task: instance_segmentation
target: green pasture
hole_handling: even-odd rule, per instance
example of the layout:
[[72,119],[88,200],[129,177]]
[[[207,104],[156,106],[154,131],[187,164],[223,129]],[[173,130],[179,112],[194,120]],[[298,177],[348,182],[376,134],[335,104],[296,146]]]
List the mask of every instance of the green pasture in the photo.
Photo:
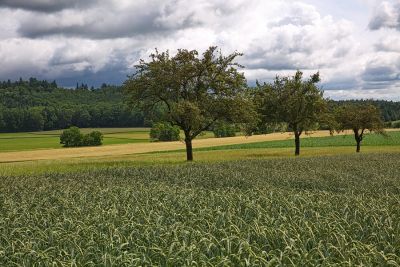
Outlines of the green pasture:
[[[59,142],[59,137],[62,131],[63,130],[56,130],[54,131],[35,132],[19,133],[0,133],[0,151],[18,151],[42,149],[61,148],[62,146]],[[104,135],[104,145],[149,142],[149,129],[145,128],[100,128],[96,129],[80,129],[84,134],[94,130],[101,131]]]
[[[334,147],[353,146],[357,146],[353,135],[344,135],[340,136],[338,135],[334,136],[322,137],[310,137],[304,136],[301,139],[301,147]],[[294,140],[280,140],[278,141],[270,141],[245,144],[229,145],[204,148],[196,149],[199,151],[220,150],[239,149],[279,148],[283,148],[294,147]],[[374,134],[366,134],[362,143],[361,150],[365,146],[400,146],[400,131],[395,131],[391,132],[387,132],[386,135]]]
[[[55,130],[53,131],[32,132],[18,133],[0,133],[0,152],[19,151],[45,149],[60,148],[63,146],[59,144],[59,137],[62,131],[63,130]],[[85,128],[80,130],[83,133],[87,133],[94,130],[102,132],[104,135],[103,145],[125,144],[134,143],[145,143],[150,141],[149,132],[149,128]],[[206,132],[197,138],[209,138],[214,137],[213,132]]]

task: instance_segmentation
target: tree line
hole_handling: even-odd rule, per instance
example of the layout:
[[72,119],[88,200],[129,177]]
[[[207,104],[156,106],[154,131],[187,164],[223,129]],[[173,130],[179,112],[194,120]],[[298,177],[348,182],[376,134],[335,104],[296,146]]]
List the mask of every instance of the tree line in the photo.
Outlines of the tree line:
[[[134,127],[151,126],[152,122],[162,121],[162,107],[157,106],[158,110],[154,110],[152,116],[144,116],[142,111],[127,104],[123,92],[123,87],[104,84],[99,88],[90,88],[85,84],[78,84],[72,89],[59,87],[55,81],[49,82],[31,78],[27,80],[20,79],[13,82],[9,80],[0,82],[0,132],[14,132],[64,129],[72,126],[83,127]],[[329,101],[329,106],[336,106],[350,104],[371,104],[378,107],[381,111],[384,121],[393,121],[400,120],[400,102],[377,100],[348,100],[346,101]],[[264,129],[260,126],[257,133],[264,133],[271,130],[271,125],[264,125]]]
[[293,133],[295,142],[295,156],[300,155],[300,136],[323,127],[333,132],[339,132],[349,129],[353,131],[357,147],[356,151],[359,152],[361,143],[367,131],[385,134],[381,111],[375,106],[369,103],[357,103],[349,102],[332,104],[323,96],[323,92],[319,86],[320,76],[318,72],[306,78],[301,71],[297,71],[293,76],[278,77],[271,83],[257,83],[256,88],[249,88],[244,74],[238,70],[243,67],[235,62],[242,54],[236,52],[225,56],[215,47],[211,47],[201,55],[195,50],[180,49],[173,57],[168,51],[164,52],[155,51],[148,61],[142,60],[136,66],[136,72],[130,76],[124,84],[125,92],[131,106],[142,111],[148,117],[152,117],[155,111],[158,119],[180,128],[184,133],[184,140],[186,147],[187,161],[193,161],[192,141],[203,132],[222,122],[234,123],[243,125],[243,130],[249,135],[263,132],[267,125],[276,125],[287,124],[287,129]]
[[40,81],[31,77],[28,81],[21,80],[14,82],[8,81],[0,82],[0,132],[10,132],[33,131],[64,129],[71,126],[86,127],[140,127],[144,125],[145,121],[141,112],[133,109],[124,103],[122,90],[120,87],[104,85],[100,88],[95,89],[83,84],[79,85],[74,89],[59,88],[55,82]]

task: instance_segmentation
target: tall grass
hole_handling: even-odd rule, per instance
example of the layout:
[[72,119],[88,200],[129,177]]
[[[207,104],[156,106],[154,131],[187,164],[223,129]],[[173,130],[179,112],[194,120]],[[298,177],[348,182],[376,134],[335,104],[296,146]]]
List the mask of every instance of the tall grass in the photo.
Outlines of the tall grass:
[[330,265],[349,266],[353,265],[398,266],[400,261],[400,179],[398,173],[399,154],[371,154],[346,156],[237,161],[213,164],[192,164],[172,166],[128,167],[116,167],[61,174],[55,172],[39,175],[1,176],[0,188],[0,266],[120,266],[151,265],[174,266],[213,266],[217,265],[236,266],[294,265],[299,266]]

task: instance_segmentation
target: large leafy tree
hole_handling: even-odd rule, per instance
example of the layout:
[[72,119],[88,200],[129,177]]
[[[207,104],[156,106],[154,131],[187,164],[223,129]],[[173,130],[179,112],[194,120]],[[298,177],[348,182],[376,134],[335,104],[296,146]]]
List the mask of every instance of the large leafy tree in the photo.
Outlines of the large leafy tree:
[[200,56],[196,50],[190,50],[180,49],[174,57],[167,52],[156,52],[150,55],[148,63],[142,59],[136,67],[136,71],[124,84],[126,92],[132,105],[137,106],[147,114],[152,110],[157,110],[159,115],[161,111],[162,119],[180,127],[184,133],[188,161],[193,161],[192,140],[215,123],[221,120],[236,122],[241,122],[251,117],[251,103],[246,96],[246,81],[244,75],[238,71],[241,66],[234,61],[241,53],[235,53],[225,56],[215,47],[211,47]]
[[319,73],[312,75],[309,79],[304,80],[302,71],[297,71],[294,76],[284,77],[276,77],[274,83],[270,84],[264,83],[263,85],[257,84],[257,88],[255,96],[256,106],[257,106],[261,124],[271,124],[286,123],[290,131],[293,132],[295,139],[295,156],[300,155],[300,137],[303,133],[307,134],[310,131],[315,130],[319,123],[326,122],[328,106],[326,101],[323,97],[323,93],[317,85],[320,80]]
[[364,137],[366,131],[373,132],[385,135],[384,124],[381,118],[381,113],[379,109],[375,106],[370,104],[356,104],[347,104],[340,106],[335,109],[336,129],[339,132],[350,129],[353,131],[356,144],[356,152],[360,152],[361,143]]

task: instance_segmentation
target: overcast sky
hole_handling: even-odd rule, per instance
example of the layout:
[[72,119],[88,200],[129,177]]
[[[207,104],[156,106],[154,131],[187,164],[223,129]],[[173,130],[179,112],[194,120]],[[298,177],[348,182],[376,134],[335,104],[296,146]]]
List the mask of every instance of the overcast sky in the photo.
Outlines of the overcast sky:
[[335,99],[358,98],[371,98],[400,100],[400,0],[298,0],[151,0],[0,0],[0,80],[34,77],[56,81],[63,86],[74,86],[77,82],[97,86],[102,83],[121,84],[140,58],[146,59],[154,49],[175,51],[179,48],[204,50],[211,45],[218,45],[224,53],[237,51],[245,53],[239,62],[246,67],[244,71],[249,82],[270,80],[277,75],[293,74],[296,69],[302,69],[307,75],[320,70],[325,95]]

